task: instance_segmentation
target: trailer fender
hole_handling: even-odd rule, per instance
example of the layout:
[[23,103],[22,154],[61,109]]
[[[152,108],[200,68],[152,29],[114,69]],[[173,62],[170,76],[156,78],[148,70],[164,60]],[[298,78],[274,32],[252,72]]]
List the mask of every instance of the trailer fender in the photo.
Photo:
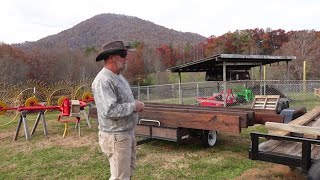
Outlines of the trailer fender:
[[284,117],[284,122],[282,123],[288,123],[293,120],[301,116],[307,112],[306,108],[304,107],[298,107],[294,108],[288,108],[281,111],[280,115],[283,115]]

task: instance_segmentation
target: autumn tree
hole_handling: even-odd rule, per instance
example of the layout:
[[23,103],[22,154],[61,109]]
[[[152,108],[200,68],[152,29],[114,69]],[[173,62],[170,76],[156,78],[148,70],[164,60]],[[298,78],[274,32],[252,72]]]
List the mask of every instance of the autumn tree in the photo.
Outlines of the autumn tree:
[[262,54],[269,55],[271,55],[274,51],[279,49],[282,45],[284,43],[288,42],[288,38],[289,39],[287,34],[284,30],[280,29],[276,30],[267,29],[267,32],[264,33],[262,37]]
[[146,77],[146,75],[144,69],[144,56],[143,58],[144,48],[145,47],[144,43],[136,41],[129,43],[130,46],[136,49],[134,53],[128,52],[127,70],[126,71],[124,74],[131,83],[134,84],[138,85],[142,84],[142,83]]
[[4,44],[0,44],[0,63],[1,71],[0,82],[9,82],[13,84],[18,83],[25,82],[28,78],[28,74],[30,71],[30,66],[28,63],[28,58],[25,53],[18,49],[9,45],[2,43]]
[[280,50],[274,53],[280,55],[289,55],[296,56],[297,59],[294,60],[289,63],[290,71],[289,77],[292,79],[302,80],[303,70],[303,61],[306,61],[308,66],[307,65],[308,78],[319,79],[319,70],[320,66],[319,62],[320,54],[320,41],[319,32],[312,30],[311,31],[307,30],[302,30],[304,31],[289,32],[290,36],[289,41],[283,45]]
[[280,29],[276,30],[267,29],[267,31],[257,28],[255,29],[238,30],[234,32],[229,32],[222,35],[218,37],[212,36],[208,38],[206,42],[207,44],[205,52],[205,56],[211,56],[217,54],[225,53],[236,54],[261,54],[270,55],[276,50],[280,48],[282,44],[288,41],[288,36],[285,31]]

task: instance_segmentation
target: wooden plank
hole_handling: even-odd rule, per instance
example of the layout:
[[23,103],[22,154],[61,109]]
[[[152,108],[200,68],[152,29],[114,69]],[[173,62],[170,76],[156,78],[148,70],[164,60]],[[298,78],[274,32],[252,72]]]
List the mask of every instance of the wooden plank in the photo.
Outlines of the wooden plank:
[[[318,116],[315,120],[315,122],[310,126],[313,127],[320,127],[320,119]],[[308,134],[304,134],[304,138],[316,139],[320,136]]]
[[159,111],[147,110],[147,109],[139,113],[139,118],[154,120],[160,120],[161,126],[174,127],[180,127],[196,129],[210,130],[214,130],[236,134],[238,134],[241,132],[240,121],[240,116],[221,115],[217,115],[211,112],[196,113],[188,112],[166,111],[163,110]]
[[[244,121],[243,116],[240,116],[242,127],[245,128],[249,126],[254,125],[255,113],[255,111],[251,109],[245,108],[225,107],[221,107],[203,106],[188,105],[176,104],[169,104],[151,103],[145,103],[146,107],[158,107],[156,108],[162,107],[166,108],[183,109],[193,109],[198,110],[198,109],[202,110],[217,111],[230,112],[247,113],[247,115],[245,115],[247,120],[245,120]],[[246,125],[243,124],[246,122]]]
[[214,115],[239,116],[240,118],[241,127],[243,128],[247,128],[248,126],[248,113],[244,112],[226,111],[216,111],[208,109],[183,109],[179,108],[163,107],[146,107],[144,111],[140,113],[139,114],[139,118],[141,113],[142,115],[145,110],[153,111],[157,112],[162,111],[166,111],[175,112],[186,113],[203,114],[210,113],[213,115]]
[[259,151],[265,151],[263,152],[271,151],[283,143],[283,141],[275,140],[272,139],[265,142],[261,142],[263,143],[259,144]]
[[[305,125],[312,121],[313,120],[320,115],[320,106],[317,106],[310,111],[292,121],[291,121],[287,124],[300,125]],[[286,131],[281,131],[277,130],[279,131],[269,131],[269,135],[270,134],[281,136],[284,136],[290,134],[290,132]]]
[[[302,146],[302,145],[298,147],[300,147],[299,151],[298,151],[294,154],[291,155],[295,156],[302,157]],[[312,151],[316,146],[315,145],[311,145],[311,153]]]
[[257,112],[256,111],[255,116],[254,124],[265,124],[267,122],[272,122],[283,123],[284,121],[284,116],[282,115],[277,114],[261,113]]
[[135,133],[138,135],[150,136],[150,129],[151,127],[152,137],[153,137],[169,139],[177,141],[178,135],[178,131],[177,129],[162,127],[158,127],[152,126],[152,127],[141,125],[138,124],[135,128]]
[[[210,107],[198,106],[188,105],[168,104],[150,103],[146,103],[146,107],[165,107],[173,109],[171,108],[188,109],[198,109],[214,111],[218,111],[231,112],[236,113],[240,111],[240,112],[241,126],[243,128],[256,124],[263,124],[268,121],[273,122],[283,122],[283,116],[277,114],[275,110],[255,109],[237,108],[231,107],[233,108],[223,107]],[[87,115],[91,118],[97,118],[97,113],[96,108],[92,107],[93,108],[89,108],[89,115]],[[245,115],[241,114],[242,113],[247,113],[247,115]],[[246,124],[244,118],[248,120],[247,121]],[[237,114],[230,114],[233,115],[239,115]]]
[[302,125],[288,124],[278,123],[270,122],[266,122],[265,127],[268,129],[272,129],[281,130],[289,132],[299,133],[300,134],[304,134],[315,135],[320,136],[320,128],[318,127],[300,126]]
[[[252,125],[257,124],[263,124],[268,121],[271,122],[281,122],[281,124],[284,120],[284,116],[276,114],[276,110],[254,109],[240,108],[230,107],[213,107],[197,106],[191,105],[171,104],[149,103],[144,103],[146,104],[146,108],[161,107],[172,109],[174,108],[181,109],[195,109],[214,111],[218,113],[219,111],[228,112],[229,115],[240,115],[241,125],[242,129]],[[91,107],[90,109],[89,107],[89,115],[87,115],[91,118],[97,118],[97,111],[95,107]],[[234,114],[230,114],[231,111]],[[226,114],[224,113],[219,113],[222,114]],[[248,114],[243,114],[243,113],[247,113]]]
[[320,146],[318,145],[316,145],[315,148],[312,149],[311,156],[312,159],[320,159]]
[[[242,128],[244,128],[248,127],[248,122],[249,115],[250,113],[246,112],[232,111],[214,111],[214,109],[192,109],[192,107],[180,108],[176,109],[176,108],[162,106],[158,107],[153,107],[147,106],[145,110],[144,111],[139,113],[139,118],[145,118],[144,114],[146,114],[144,112],[152,111],[156,112],[163,111],[173,111],[181,113],[185,113],[202,114],[206,114],[211,113],[212,116],[218,115],[222,115],[229,116],[237,121],[237,118],[233,118],[230,116],[235,116],[240,118],[240,123]],[[93,118],[97,118],[97,112],[96,108],[90,108],[89,110],[89,114],[88,116]],[[251,112],[251,118],[254,118],[254,113],[252,110]],[[251,123],[252,125],[251,121],[249,124]]]
[[288,153],[288,155],[295,156],[297,156],[301,157],[302,147],[302,143],[298,143],[298,147],[297,145],[293,150]]
[[289,122],[290,124],[301,125],[305,125],[316,118],[320,115],[320,106],[316,106],[316,107],[306,113],[293,121]]
[[177,133],[177,129],[172,129],[157,127],[152,127],[152,136],[166,138],[170,139],[177,140],[178,135]]
[[275,110],[267,110],[259,109],[243,108],[231,106],[232,107],[224,107],[206,106],[191,105],[175,104],[170,104],[156,103],[152,103],[146,102],[145,105],[147,107],[179,107],[183,108],[190,107],[188,108],[207,109],[221,110],[226,111],[224,110],[231,111],[240,111],[251,112],[255,112],[268,113],[277,114],[277,111]]
[[137,125],[135,128],[135,133],[139,135],[151,136],[150,135],[150,127],[148,126]]
[[299,144],[298,142],[294,142],[284,141],[281,145],[277,146],[272,152],[284,154],[288,154],[289,153],[296,148]]

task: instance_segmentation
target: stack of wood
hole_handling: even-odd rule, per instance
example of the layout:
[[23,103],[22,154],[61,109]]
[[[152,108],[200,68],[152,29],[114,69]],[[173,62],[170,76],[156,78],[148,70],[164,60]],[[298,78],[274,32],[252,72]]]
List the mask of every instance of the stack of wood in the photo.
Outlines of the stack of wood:
[[292,133],[296,133],[301,134],[306,138],[319,139],[320,135],[320,106],[317,106],[310,111],[309,111],[305,114],[290,122],[286,124],[280,123],[268,122],[265,124],[266,128],[270,130],[269,134],[281,136],[286,136],[291,134]]

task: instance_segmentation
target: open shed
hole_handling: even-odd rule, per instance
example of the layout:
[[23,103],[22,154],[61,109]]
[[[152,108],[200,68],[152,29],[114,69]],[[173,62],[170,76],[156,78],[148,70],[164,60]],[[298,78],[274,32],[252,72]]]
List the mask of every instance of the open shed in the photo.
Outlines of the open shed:
[[[286,62],[286,68],[287,74],[289,73],[288,62],[297,58],[294,56],[282,56],[260,55],[253,55],[231,54],[220,54],[194,61],[190,62],[167,69],[174,73],[179,73],[179,85],[181,82],[181,72],[205,72],[208,74],[213,74],[220,75],[223,82],[224,87],[226,87],[227,76],[228,72],[239,70],[248,71],[254,67],[260,67],[260,91],[262,94],[262,80],[263,82],[262,75],[263,72],[262,67],[265,65],[270,65],[275,63]],[[226,100],[224,100],[224,105],[226,108]],[[224,88],[224,94],[226,94],[226,88]],[[181,99],[181,93],[179,94],[179,98]],[[179,87],[179,91],[181,92],[181,89]]]

